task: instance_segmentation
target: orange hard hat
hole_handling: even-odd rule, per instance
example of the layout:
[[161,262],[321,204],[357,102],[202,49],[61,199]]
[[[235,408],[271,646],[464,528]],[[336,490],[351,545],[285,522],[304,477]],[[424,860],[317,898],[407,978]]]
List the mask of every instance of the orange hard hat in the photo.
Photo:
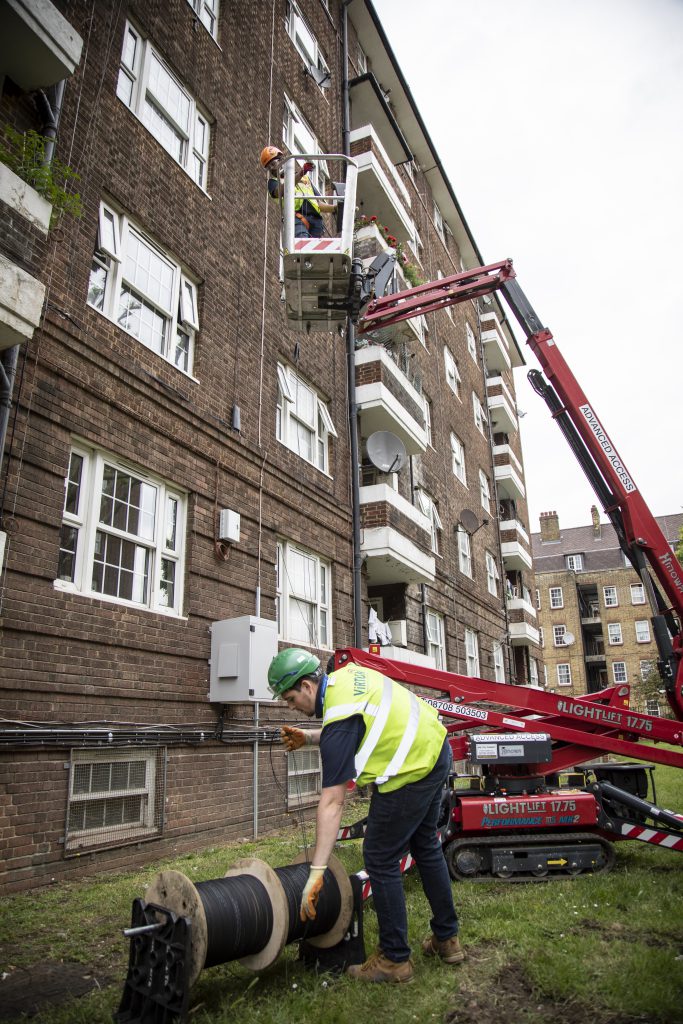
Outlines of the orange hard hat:
[[275,158],[283,155],[281,150],[276,147],[269,145],[262,150],[260,157],[261,164],[264,168]]

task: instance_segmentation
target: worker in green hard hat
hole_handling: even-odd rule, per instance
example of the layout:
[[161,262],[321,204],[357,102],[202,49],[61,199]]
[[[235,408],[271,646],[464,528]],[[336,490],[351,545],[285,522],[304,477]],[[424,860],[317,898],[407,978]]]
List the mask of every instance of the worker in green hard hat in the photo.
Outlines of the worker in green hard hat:
[[415,860],[432,913],[432,934],[422,942],[423,953],[453,965],[465,959],[458,938],[459,924],[453,902],[450,879],[437,831],[443,790],[453,759],[444,726],[439,722],[436,710],[404,687],[375,670],[348,663],[329,674],[323,674],[319,658],[307,651],[292,648],[281,651],[269,665],[268,680],[272,694],[284,700],[291,711],[323,720],[320,728],[308,730],[285,725],[280,732],[289,752],[307,744],[319,744],[322,764],[322,790],[316,814],[316,839],[308,879],[302,895],[300,913],[302,920],[314,918],[326,867],[336,841],[349,781],[353,779],[361,786],[372,784],[372,794],[363,849],[365,866],[370,880],[379,929],[379,949],[364,964],[350,966],[347,973],[360,981],[401,983],[412,980],[413,968],[408,941],[406,908],[400,860],[408,849]]

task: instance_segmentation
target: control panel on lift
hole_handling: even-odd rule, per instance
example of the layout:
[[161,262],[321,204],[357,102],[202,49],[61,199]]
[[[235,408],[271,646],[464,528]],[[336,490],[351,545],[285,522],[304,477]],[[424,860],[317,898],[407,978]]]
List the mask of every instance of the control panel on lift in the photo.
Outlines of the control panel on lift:
[[[352,158],[337,154],[296,154],[283,161],[284,173],[283,218],[283,260],[286,314],[290,326],[307,331],[330,332],[347,318],[351,278],[357,171],[357,164]],[[302,197],[296,190],[296,171],[298,162],[323,163],[327,161],[342,161],[346,170],[344,187],[335,194],[321,197],[325,203],[342,204],[341,228],[340,234],[318,238],[295,238],[295,202]]]

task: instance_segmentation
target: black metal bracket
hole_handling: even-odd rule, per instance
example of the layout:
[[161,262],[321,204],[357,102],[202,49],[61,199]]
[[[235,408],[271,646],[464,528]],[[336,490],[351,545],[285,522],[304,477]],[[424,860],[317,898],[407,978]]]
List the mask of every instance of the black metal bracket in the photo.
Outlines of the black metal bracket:
[[191,944],[191,919],[177,915],[168,910],[137,898],[133,901],[131,929],[150,929],[131,936],[128,972],[120,1005],[113,1019],[119,1024],[178,1024],[187,1017]]

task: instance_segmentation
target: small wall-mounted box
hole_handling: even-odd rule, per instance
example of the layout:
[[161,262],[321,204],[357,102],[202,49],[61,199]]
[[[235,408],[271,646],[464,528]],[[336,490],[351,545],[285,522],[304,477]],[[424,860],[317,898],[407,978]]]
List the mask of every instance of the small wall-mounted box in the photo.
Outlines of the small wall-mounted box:
[[267,674],[270,663],[277,653],[277,625],[275,621],[252,616],[244,616],[215,622],[211,626],[210,686],[209,701],[224,703],[273,700],[273,696],[268,687]]
[[230,509],[224,509],[220,511],[219,520],[219,540],[234,543],[239,543],[240,539],[240,514]]

